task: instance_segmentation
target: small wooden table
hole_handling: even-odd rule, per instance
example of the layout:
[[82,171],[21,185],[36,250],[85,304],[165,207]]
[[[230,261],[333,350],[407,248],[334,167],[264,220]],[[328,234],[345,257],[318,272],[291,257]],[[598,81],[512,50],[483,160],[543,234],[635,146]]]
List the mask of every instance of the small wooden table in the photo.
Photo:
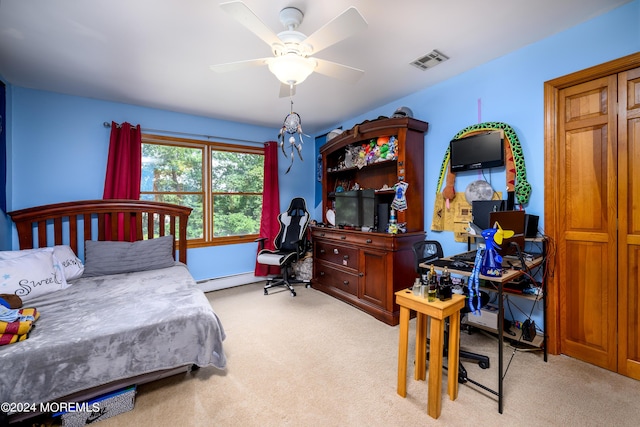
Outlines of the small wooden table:
[[399,321],[400,329],[398,357],[398,377],[397,392],[401,397],[406,397],[406,383],[410,310],[417,311],[416,328],[415,361],[414,380],[425,380],[426,374],[427,319],[431,317],[430,338],[430,349],[427,414],[437,419],[441,412],[441,391],[445,319],[450,316],[448,359],[448,393],[451,400],[456,400],[458,392],[458,380],[460,325],[460,311],[465,305],[465,296],[454,294],[450,300],[429,302],[424,298],[414,295],[410,288],[395,293],[396,297],[396,302],[400,307],[400,317]]

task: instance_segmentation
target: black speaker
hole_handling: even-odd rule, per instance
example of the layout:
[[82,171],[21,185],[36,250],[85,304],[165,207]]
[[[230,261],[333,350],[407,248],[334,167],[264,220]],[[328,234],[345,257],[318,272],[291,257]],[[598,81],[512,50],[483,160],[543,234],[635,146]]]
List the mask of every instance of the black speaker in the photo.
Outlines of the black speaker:
[[525,237],[530,238],[535,238],[537,235],[538,228],[539,216],[535,215],[525,214],[525,227],[524,231]]
[[506,210],[509,211],[514,209],[515,201],[515,192],[511,191],[512,192],[508,192],[508,196],[506,206]]
[[379,232],[386,232],[388,227],[389,219],[390,208],[388,203],[379,203],[377,206],[377,213],[376,230]]

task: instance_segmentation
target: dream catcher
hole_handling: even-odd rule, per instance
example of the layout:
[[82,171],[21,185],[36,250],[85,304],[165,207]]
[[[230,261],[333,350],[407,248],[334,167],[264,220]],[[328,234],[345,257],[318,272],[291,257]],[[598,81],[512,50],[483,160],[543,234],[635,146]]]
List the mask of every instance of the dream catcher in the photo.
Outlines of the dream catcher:
[[[303,162],[302,153],[303,135],[310,136],[302,133],[301,120],[300,115],[293,111],[293,101],[291,98],[291,112],[286,116],[282,127],[280,130],[278,138],[280,147],[285,157],[290,157],[291,162],[285,173],[287,175],[293,165],[295,157],[294,153],[296,150],[300,159]],[[289,134],[288,143],[288,147],[285,147],[285,142],[286,134]],[[295,135],[297,134],[300,142],[296,144],[296,140]],[[290,155],[287,155],[287,149],[290,149]]]

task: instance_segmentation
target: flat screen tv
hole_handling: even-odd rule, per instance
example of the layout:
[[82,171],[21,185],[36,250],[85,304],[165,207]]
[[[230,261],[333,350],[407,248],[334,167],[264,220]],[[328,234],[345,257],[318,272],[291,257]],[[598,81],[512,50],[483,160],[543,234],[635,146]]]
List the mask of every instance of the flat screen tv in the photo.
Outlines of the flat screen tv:
[[489,131],[450,141],[450,163],[452,172],[497,167],[504,166],[505,162],[504,149],[504,135],[502,131]]

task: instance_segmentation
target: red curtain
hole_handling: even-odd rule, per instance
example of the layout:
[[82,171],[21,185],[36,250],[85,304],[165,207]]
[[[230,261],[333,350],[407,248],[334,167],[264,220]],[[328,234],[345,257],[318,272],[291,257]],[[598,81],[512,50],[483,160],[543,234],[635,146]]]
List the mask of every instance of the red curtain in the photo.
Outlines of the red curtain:
[[[127,199],[138,200],[140,196],[141,172],[141,132],[140,125],[133,126],[126,122],[119,125],[112,121],[109,150],[104,188],[103,199]],[[125,240],[122,234],[124,218],[120,217],[118,221],[119,233],[116,240]],[[132,220],[129,240],[133,242],[136,238],[135,224]],[[106,229],[107,236],[111,236],[111,224],[107,220]]]
[[139,199],[140,195],[141,165],[141,133],[140,124],[133,127],[126,122],[119,125],[112,121],[109,150],[103,199]]
[[[266,238],[264,249],[275,249],[274,244],[274,240],[279,231],[279,222],[277,218],[280,213],[278,171],[278,144],[274,141],[270,141],[265,144],[264,174],[263,197],[263,204],[261,217],[260,236]],[[279,267],[259,264],[256,261],[254,274],[257,276],[264,276],[281,273]],[[257,249],[260,250],[260,244]]]

